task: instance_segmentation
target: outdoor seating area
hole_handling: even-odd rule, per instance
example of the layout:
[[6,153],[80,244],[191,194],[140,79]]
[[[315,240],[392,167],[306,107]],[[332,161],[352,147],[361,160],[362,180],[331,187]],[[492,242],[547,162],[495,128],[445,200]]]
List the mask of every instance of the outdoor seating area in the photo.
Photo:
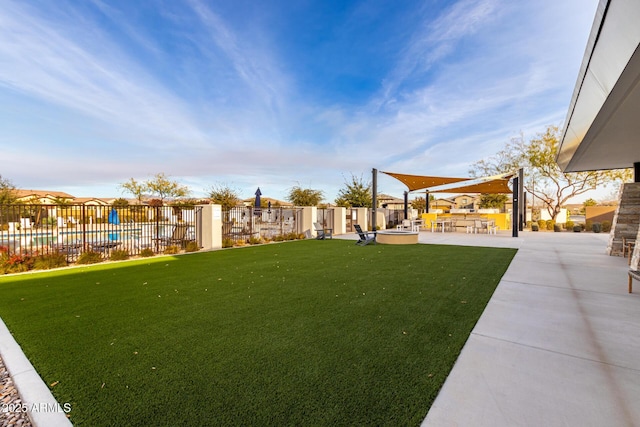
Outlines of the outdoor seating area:
[[300,229],[299,224],[300,208],[292,208],[274,207],[264,210],[257,210],[253,207],[237,206],[224,211],[223,213],[222,232],[222,238],[230,242],[235,242],[258,241],[262,239],[269,240],[277,239],[281,236],[286,236],[295,233],[301,233],[305,230]]
[[403,219],[400,225],[395,226],[397,230],[406,231],[420,231],[424,224],[424,220],[420,219],[415,219],[411,220],[407,219]]

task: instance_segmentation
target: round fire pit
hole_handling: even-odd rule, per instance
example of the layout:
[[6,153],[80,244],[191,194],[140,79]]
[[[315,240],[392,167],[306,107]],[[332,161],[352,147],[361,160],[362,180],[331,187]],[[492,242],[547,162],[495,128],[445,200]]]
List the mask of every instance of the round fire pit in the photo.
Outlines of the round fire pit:
[[382,244],[417,244],[419,232],[415,231],[389,230],[382,230],[377,232],[376,242]]

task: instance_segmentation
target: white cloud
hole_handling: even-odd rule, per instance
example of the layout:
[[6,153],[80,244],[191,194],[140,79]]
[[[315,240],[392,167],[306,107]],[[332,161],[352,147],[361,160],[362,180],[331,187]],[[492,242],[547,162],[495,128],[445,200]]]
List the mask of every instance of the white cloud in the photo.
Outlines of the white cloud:
[[278,189],[272,197],[279,197],[297,182],[325,189],[331,201],[347,175],[368,176],[372,167],[409,173],[431,173],[454,176],[466,176],[468,165],[495,152],[517,132],[534,133],[564,118],[591,20],[582,2],[544,1],[542,5],[496,0],[464,0],[453,3],[434,18],[429,10],[406,10],[424,17],[415,29],[404,28],[410,35],[403,39],[384,79],[364,102],[319,100],[309,95],[291,63],[296,53],[283,54],[268,26],[241,26],[211,4],[200,0],[155,4],[166,28],[146,29],[116,5],[98,0],[86,4],[66,3],[53,13],[25,2],[4,0],[0,9],[0,122],[6,132],[0,139],[4,166],[2,173],[20,186],[39,186],[107,188],[132,177],[142,178],[161,171],[204,187],[217,182],[236,182],[248,191],[264,182]]

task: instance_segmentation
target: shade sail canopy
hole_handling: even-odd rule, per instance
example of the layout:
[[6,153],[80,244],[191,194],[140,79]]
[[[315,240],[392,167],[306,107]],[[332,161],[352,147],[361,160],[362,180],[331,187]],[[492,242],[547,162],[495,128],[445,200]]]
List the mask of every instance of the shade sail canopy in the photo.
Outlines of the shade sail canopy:
[[382,171],[382,172],[397,179],[407,186],[410,191],[414,191],[427,188],[469,180],[466,178],[452,178],[428,176],[412,175],[389,172]]
[[512,192],[508,185],[510,176],[493,177],[476,179],[472,178],[463,178],[441,177],[411,175],[388,172],[382,172],[393,177],[404,183],[408,187],[409,191],[428,190],[435,192],[460,193],[506,194]]
[[497,179],[495,180],[473,184],[465,185],[465,182],[460,182],[461,186],[447,189],[446,192],[453,193],[471,193],[494,194],[507,194],[512,192],[508,185],[510,179]]

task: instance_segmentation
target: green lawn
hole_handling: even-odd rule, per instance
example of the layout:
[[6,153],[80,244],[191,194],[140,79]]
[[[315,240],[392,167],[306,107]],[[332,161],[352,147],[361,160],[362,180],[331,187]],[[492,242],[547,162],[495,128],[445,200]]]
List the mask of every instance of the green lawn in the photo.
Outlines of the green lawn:
[[118,263],[0,278],[0,315],[46,383],[60,403],[72,404],[71,419],[75,425],[100,426],[129,425],[177,426],[228,425],[420,425],[463,345],[516,251],[511,249],[426,245],[383,245],[356,247],[353,241],[336,240],[304,241]]

